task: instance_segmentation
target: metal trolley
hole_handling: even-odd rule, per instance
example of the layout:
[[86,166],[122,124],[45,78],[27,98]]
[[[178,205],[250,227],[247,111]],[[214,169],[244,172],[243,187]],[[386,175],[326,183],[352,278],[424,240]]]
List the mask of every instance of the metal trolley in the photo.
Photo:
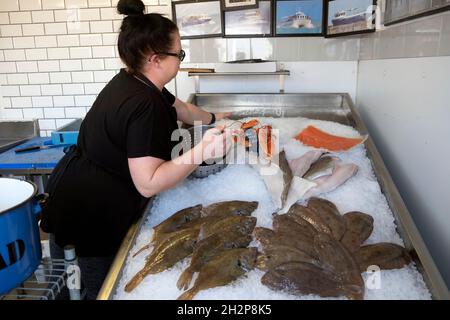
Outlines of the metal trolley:
[[[363,134],[368,133],[366,127],[356,109],[350,96],[345,93],[326,93],[314,94],[300,93],[290,94],[276,93],[214,94],[198,93],[190,96],[188,102],[197,105],[210,112],[217,112],[232,111],[235,119],[247,117],[305,117],[315,119],[332,121],[351,126]],[[434,299],[450,299],[450,293],[426,246],[387,169],[370,136],[365,142],[368,155],[381,188],[394,215],[398,231],[404,242],[407,249],[411,252],[419,271],[422,275]],[[145,215],[140,220],[135,222],[129,230],[120,248],[97,299],[112,299],[121,278],[127,256],[134,244],[145,219]],[[149,212],[153,202],[149,202],[146,212]]]

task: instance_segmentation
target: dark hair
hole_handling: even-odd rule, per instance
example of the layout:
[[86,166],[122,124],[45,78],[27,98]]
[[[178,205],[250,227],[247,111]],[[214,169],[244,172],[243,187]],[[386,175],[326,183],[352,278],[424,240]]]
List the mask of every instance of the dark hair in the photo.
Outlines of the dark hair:
[[141,0],[120,0],[117,5],[117,11],[121,14],[127,15],[122,22],[118,39],[118,49],[121,60],[126,64],[130,72],[138,71],[143,65],[145,56],[152,52],[166,52],[171,49],[172,41],[172,34],[178,30],[177,25],[169,19],[159,14],[154,13],[144,14],[145,6]]

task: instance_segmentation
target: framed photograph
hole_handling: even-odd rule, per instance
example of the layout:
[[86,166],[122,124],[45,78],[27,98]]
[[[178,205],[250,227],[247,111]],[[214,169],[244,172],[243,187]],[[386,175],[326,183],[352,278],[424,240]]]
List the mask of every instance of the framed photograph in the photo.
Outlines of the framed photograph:
[[276,0],[274,5],[275,15],[275,36],[319,36],[323,35],[324,19],[324,0]]
[[188,39],[214,37],[219,37],[223,35],[223,27],[220,0],[189,0],[187,1],[182,1],[172,2],[173,21],[176,23],[179,29],[181,39]]
[[221,0],[222,8],[223,11],[230,11],[246,9],[250,9],[257,8],[258,6],[258,1],[260,0]]
[[327,15],[326,21],[327,19],[326,37],[333,37],[364,33],[375,32],[375,24],[376,0],[328,0],[326,9]]
[[398,23],[426,16],[440,12],[450,10],[450,0],[386,0],[386,8],[384,16],[384,24],[387,26]]
[[224,37],[264,37],[272,35],[272,10],[271,1],[259,0],[257,8],[223,12],[224,16],[223,18],[224,24]]

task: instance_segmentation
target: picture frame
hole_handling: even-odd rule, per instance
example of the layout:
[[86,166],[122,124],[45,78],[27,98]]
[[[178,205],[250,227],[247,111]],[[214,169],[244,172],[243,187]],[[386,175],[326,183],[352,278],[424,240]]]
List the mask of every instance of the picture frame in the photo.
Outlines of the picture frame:
[[219,37],[223,36],[223,19],[221,9],[221,0],[188,0],[186,1],[180,1],[172,2],[172,6],[173,20],[177,25],[179,29],[181,39],[193,39],[215,37]]
[[430,15],[445,11],[450,10],[450,0],[386,0],[386,7],[384,15],[384,25],[387,26]]
[[251,9],[258,8],[258,4],[259,0],[221,0],[222,10],[223,11],[232,11],[246,9]]
[[307,36],[324,36],[324,0],[275,0],[274,5],[274,36],[278,37]]
[[224,37],[230,38],[249,37],[268,37],[272,36],[272,16],[273,10],[272,5],[272,1],[268,0],[259,0],[258,8],[228,11],[223,11]]
[[376,0],[328,0],[326,4],[326,30],[325,37],[329,38],[332,37],[346,36],[350,35],[375,32],[375,28]]

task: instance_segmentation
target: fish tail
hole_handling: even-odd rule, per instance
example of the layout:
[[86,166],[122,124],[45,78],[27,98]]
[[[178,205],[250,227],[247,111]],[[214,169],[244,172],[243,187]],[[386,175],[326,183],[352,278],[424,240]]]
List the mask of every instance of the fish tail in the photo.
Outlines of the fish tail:
[[150,244],[148,244],[146,245],[137,251],[133,256],[133,258],[139,254],[143,251],[149,248],[150,246]]
[[193,276],[193,272],[189,269],[191,268],[187,268],[187,269],[183,271],[183,272],[180,276],[177,282],[177,286],[179,290],[183,289],[186,290],[189,286],[191,282]]
[[145,269],[144,269],[140,271],[127,283],[127,284],[125,287],[125,291],[128,292],[130,292],[136,288],[143,280],[147,274]]
[[192,300],[194,296],[198,293],[198,289],[195,287],[192,288],[180,295],[177,299],[178,300]]

